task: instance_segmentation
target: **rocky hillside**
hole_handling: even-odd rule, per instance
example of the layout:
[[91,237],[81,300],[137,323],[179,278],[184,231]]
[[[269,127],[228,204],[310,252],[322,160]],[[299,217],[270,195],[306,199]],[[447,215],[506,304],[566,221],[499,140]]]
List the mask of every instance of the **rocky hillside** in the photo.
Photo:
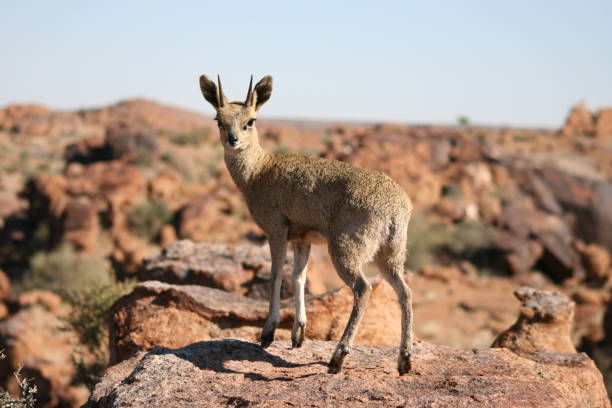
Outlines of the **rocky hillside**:
[[[206,359],[206,352],[221,346],[213,341],[232,336],[254,341],[265,315],[269,273],[269,258],[263,234],[251,220],[244,203],[224,167],[215,124],[209,117],[143,100],[130,100],[108,107],[60,113],[40,106],[11,106],[0,110],[0,345],[9,357],[0,368],[0,386],[14,393],[19,390],[11,371],[21,365],[38,386],[40,407],[80,406],[108,363],[142,364],[138,357],[158,347],[179,348],[198,354],[194,359]],[[257,121],[261,142],[268,151],[323,156],[386,172],[407,190],[416,205],[409,233],[408,281],[413,286],[417,334],[425,354],[459,355],[438,345],[467,349],[488,347],[515,319],[519,308],[511,292],[522,284],[563,293],[575,302],[574,322],[570,334],[573,347],[590,355],[612,385],[612,137],[609,108],[592,113],[585,106],[576,106],[559,130],[488,128],[473,126],[424,126]],[[325,341],[337,339],[352,301],[348,289],[342,289],[323,247],[312,250],[308,285],[309,299],[310,338]],[[385,347],[398,343],[398,310],[388,284],[376,282],[373,300],[359,337],[359,343]],[[292,314],[288,258],[283,291],[285,302],[280,338],[286,338]],[[309,355],[284,356],[276,355],[297,365]],[[518,364],[546,364],[531,356]],[[315,349],[326,350],[327,343],[312,343]],[[131,281],[148,281],[131,290]],[[261,374],[274,379],[285,374]],[[106,329],[108,312],[113,323]]]

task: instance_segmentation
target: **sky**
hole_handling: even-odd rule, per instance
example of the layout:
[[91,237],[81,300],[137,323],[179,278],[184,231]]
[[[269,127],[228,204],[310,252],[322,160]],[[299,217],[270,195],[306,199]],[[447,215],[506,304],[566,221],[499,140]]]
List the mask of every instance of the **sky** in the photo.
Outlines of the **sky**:
[[513,1],[324,1],[184,1],[0,1],[0,106],[15,103],[40,103],[59,110],[105,106],[128,98],[141,97],[211,115],[214,110],[202,99],[197,78],[203,73],[213,77],[220,73],[225,93],[232,100],[244,100],[250,74],[257,80],[268,73],[274,77],[274,92],[259,116],[273,118],[452,124],[462,115],[475,124],[559,127],[571,106],[582,101],[592,108],[612,105],[612,1],[517,0]]

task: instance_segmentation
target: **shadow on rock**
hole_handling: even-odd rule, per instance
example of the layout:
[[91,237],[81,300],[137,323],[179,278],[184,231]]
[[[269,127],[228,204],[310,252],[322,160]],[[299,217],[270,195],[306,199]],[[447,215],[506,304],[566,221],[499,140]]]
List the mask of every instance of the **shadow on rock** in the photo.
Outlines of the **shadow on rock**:
[[144,358],[151,356],[174,355],[193,364],[203,370],[209,370],[221,373],[243,374],[247,378],[256,381],[292,381],[298,378],[303,378],[316,374],[308,374],[297,377],[284,376],[272,378],[253,372],[243,372],[228,368],[226,363],[230,361],[242,361],[267,363],[276,368],[295,368],[316,365],[327,366],[327,362],[320,361],[304,364],[291,363],[275,355],[269,353],[258,344],[234,339],[224,339],[226,340],[206,341],[199,342],[177,349],[158,347],[147,353]]

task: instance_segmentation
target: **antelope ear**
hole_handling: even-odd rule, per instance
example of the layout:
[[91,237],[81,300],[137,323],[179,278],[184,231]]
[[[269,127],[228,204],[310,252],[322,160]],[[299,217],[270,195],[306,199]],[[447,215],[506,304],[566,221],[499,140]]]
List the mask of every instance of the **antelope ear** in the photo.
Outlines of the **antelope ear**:
[[217,98],[218,93],[217,88],[214,82],[209,79],[206,75],[202,75],[199,80],[202,93],[204,97],[215,109],[219,109],[219,104]]
[[259,110],[262,105],[268,101],[271,96],[272,90],[272,85],[273,81],[270,75],[264,77],[255,85],[253,103],[254,101],[255,107],[254,105],[255,110]]

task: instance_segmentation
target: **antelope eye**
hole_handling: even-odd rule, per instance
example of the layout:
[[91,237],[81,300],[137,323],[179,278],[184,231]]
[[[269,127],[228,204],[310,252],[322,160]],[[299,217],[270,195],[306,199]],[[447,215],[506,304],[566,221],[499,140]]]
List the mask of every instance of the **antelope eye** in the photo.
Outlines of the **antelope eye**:
[[223,126],[221,122],[217,119],[215,119],[219,128],[222,129],[223,129]]
[[255,119],[250,119],[244,127],[243,130],[248,130],[246,129],[252,127],[254,123],[257,120]]

